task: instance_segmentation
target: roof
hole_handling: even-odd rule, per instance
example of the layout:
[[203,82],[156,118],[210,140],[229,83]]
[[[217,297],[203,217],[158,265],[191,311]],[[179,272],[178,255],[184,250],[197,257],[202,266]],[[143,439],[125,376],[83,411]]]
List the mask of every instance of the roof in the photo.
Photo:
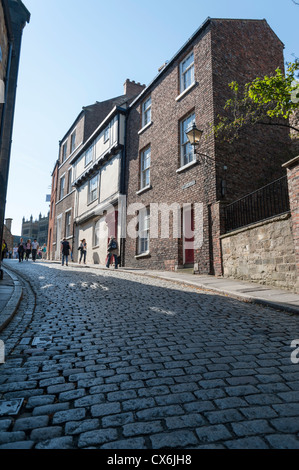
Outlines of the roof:
[[276,37],[281,43],[284,47],[284,45],[269,25],[265,19],[242,19],[220,18],[213,18],[207,17],[207,18],[192,35],[175,54],[169,61],[164,64],[164,66],[160,67],[159,72],[154,78],[138,96],[133,101],[129,107],[133,107],[149,90],[158,80],[171,66],[179,57],[190,45],[198,35],[202,33],[212,22],[221,22],[225,21],[236,22],[244,21],[249,22],[265,22],[269,28]]

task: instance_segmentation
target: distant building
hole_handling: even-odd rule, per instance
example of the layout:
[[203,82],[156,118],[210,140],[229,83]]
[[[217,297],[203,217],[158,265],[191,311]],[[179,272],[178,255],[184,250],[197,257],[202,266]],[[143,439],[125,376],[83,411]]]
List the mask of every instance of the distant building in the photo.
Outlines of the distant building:
[[33,220],[33,216],[31,215],[30,219],[26,221],[24,216],[22,222],[22,229],[21,233],[24,240],[28,240],[28,239],[32,240],[37,239],[39,245],[47,244],[48,236],[49,212],[48,215],[43,217],[40,213],[38,220]]

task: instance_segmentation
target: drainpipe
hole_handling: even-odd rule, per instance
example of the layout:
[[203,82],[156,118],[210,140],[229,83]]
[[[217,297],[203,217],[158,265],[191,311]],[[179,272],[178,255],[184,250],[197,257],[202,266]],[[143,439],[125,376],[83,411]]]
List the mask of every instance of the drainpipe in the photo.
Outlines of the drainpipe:
[[[125,182],[126,160],[126,156],[127,134],[127,111],[125,115],[124,132],[124,146],[122,151],[121,170],[121,186],[120,191],[121,195],[126,195],[125,188]],[[121,246],[121,266],[123,267],[125,263],[125,242],[126,238],[125,238],[121,238],[120,242]],[[122,228],[122,233],[124,229],[125,231],[125,237],[126,237],[126,227]],[[124,217],[126,223],[126,216],[125,218]],[[123,221],[123,216],[122,219],[122,223]],[[126,210],[126,206],[125,208],[125,212]]]

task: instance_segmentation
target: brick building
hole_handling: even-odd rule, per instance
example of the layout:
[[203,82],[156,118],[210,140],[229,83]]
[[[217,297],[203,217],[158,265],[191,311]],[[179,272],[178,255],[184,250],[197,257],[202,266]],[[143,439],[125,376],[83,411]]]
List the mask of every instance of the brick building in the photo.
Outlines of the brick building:
[[[238,198],[283,175],[282,163],[288,159],[285,152],[289,132],[283,128],[267,126],[256,126],[243,132],[239,140],[232,144],[216,141],[211,129],[230,94],[228,85],[233,79],[244,85],[255,77],[273,73],[278,66],[284,70],[283,45],[265,20],[232,20],[208,18],[141,93],[130,106],[127,127],[127,150],[126,187],[128,212],[127,223],[132,233],[127,235],[125,249],[125,266],[155,269],[174,269],[178,267],[195,267],[198,273],[222,274],[221,257],[219,238],[221,231],[221,206]],[[186,131],[194,124],[204,132],[199,151],[207,156],[196,154],[186,138]]]
[[[48,249],[49,259],[60,259],[61,255],[61,249],[60,242],[65,237],[73,248],[75,242],[74,237],[74,214],[76,190],[73,184],[75,177],[72,164],[82,152],[85,148],[84,145],[99,125],[114,108],[122,105],[137,95],[142,89],[141,85],[127,79],[125,85],[125,94],[102,102],[97,102],[94,104],[83,108],[81,112],[60,142],[58,164],[56,161],[52,177],[51,205],[50,218],[50,227],[51,233],[49,237],[52,242]],[[74,256],[77,252],[74,248]],[[53,212],[52,209],[52,201],[53,203]]]

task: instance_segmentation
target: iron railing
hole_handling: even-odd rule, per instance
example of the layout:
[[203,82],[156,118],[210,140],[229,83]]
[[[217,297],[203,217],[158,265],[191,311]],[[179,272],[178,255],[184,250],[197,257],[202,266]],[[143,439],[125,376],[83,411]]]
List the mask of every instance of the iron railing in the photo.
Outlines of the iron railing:
[[287,176],[284,176],[265,186],[247,195],[225,207],[225,227],[226,233],[236,229],[288,212],[290,208],[288,191]]

